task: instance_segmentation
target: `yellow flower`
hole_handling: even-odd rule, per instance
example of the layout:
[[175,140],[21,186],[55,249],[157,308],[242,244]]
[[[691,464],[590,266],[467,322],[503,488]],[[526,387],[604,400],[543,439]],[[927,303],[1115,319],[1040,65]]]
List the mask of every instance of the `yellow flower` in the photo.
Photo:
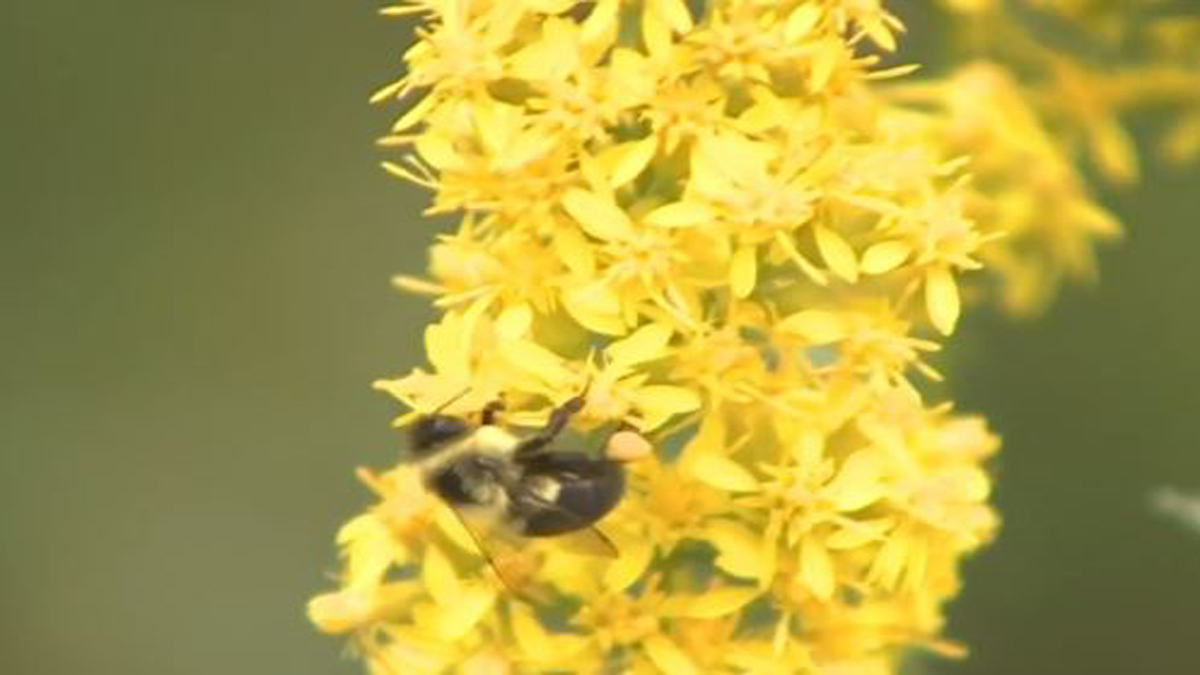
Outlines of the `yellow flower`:
[[[584,391],[584,405],[572,425],[588,441],[623,428],[618,453],[637,458],[648,438],[656,452],[632,462],[623,503],[599,524],[621,551],[613,560],[578,555],[566,537],[536,541],[496,562],[517,594],[497,585],[470,534],[408,464],[360,475],[380,500],[338,532],[343,561],[340,588],[312,599],[309,616],[323,632],[350,635],[371,672],[887,673],[912,647],[960,657],[965,649],[942,639],[942,606],[958,592],[960,560],[992,539],[998,526],[985,463],[1000,445],[983,420],[927,399],[927,382],[943,377],[930,363],[975,301],[994,295],[1015,312],[1044,305],[1060,277],[1091,273],[1095,243],[1120,232],[1115,220],[1095,201],[1056,129],[1077,127],[1100,168],[1117,181],[1136,177],[1134,156],[1117,119],[1138,92],[1176,103],[1200,69],[1185,23],[1157,30],[1152,52],[1179,60],[1136,87],[1136,78],[1107,82],[1054,47],[1037,47],[1001,2],[946,1],[975,48],[1047,67],[1033,82],[1001,63],[972,62],[943,77],[916,79],[910,66],[881,67],[882,53],[896,50],[904,27],[878,0],[715,1],[413,0],[384,11],[424,18],[417,42],[405,55],[408,72],[374,97],[410,101],[382,144],[400,154],[384,168],[434,191],[430,213],[460,213],[460,227],[431,244],[428,277],[398,276],[395,285],[431,296],[442,316],[424,330],[428,367],[375,383],[413,411],[471,415],[500,397],[513,430],[543,425],[553,406]],[[1200,142],[1185,123],[1171,141],[1178,157]],[[968,30],[995,21],[1003,46]],[[1036,3],[1070,16],[1082,15],[1078,3]]]
[[[968,214],[989,235],[1003,238],[980,252],[990,274],[1002,287],[1001,300],[1006,309],[1017,314],[1038,313],[1050,302],[1064,277],[1091,280],[1095,275],[1095,243],[1119,237],[1121,225],[1095,198],[1075,160],[1085,157],[1108,182],[1124,186],[1137,180],[1142,161],[1121,117],[1131,112],[1152,107],[1174,112],[1160,144],[1160,155],[1174,162],[1190,161],[1200,155],[1200,23],[1193,17],[1175,16],[1152,1],[1112,3],[1089,0],[1010,0],[1006,2],[948,2],[966,39],[959,69],[946,78],[895,87],[896,101],[934,106],[941,113],[933,120],[931,141],[957,154],[969,155],[973,178],[968,197]],[[1027,23],[1038,22],[1040,11],[1068,20],[1071,30],[1067,38],[1043,39],[1051,35],[1040,32],[1036,39]],[[1092,60],[1064,47],[1064,43],[1087,41]]]

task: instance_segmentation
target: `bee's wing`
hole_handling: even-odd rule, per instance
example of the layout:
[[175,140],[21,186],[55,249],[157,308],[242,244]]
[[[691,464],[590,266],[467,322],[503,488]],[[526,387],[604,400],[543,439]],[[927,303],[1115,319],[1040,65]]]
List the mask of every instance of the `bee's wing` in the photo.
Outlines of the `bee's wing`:
[[511,563],[522,550],[521,543],[514,538],[495,531],[495,527],[486,528],[461,510],[451,505],[447,504],[470,537],[476,548],[504,587],[515,595],[521,595],[520,590],[528,584],[523,577],[517,575]]
[[615,558],[619,556],[619,550],[611,540],[601,530],[594,526],[589,527],[554,537],[555,541],[560,541],[563,547],[571,552],[601,557]]

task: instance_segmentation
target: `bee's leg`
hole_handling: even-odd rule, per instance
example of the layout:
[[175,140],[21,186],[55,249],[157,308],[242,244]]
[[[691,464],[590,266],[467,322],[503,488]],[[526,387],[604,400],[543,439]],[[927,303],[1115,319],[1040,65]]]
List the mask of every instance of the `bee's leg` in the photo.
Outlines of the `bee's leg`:
[[497,421],[498,414],[504,410],[505,405],[502,399],[497,399],[488,403],[481,411],[481,425],[494,425]]
[[579,412],[584,406],[584,397],[580,395],[572,398],[553,410],[545,426],[535,434],[521,441],[514,451],[514,455],[518,458],[538,453],[556,438],[565,428],[571,416]]

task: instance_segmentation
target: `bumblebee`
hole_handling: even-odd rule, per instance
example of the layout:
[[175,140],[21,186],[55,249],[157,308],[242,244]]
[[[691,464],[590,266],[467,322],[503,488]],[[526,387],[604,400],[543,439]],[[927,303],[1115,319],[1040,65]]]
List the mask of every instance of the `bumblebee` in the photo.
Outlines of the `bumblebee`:
[[488,405],[480,414],[478,424],[463,417],[436,412],[418,417],[409,430],[410,454],[421,470],[425,486],[454,510],[474,538],[484,556],[506,585],[512,586],[488,550],[494,544],[520,546],[524,539],[572,534],[575,541],[587,541],[586,548],[599,555],[617,556],[616,547],[594,526],[619,503],[625,491],[625,473],[621,461],[580,452],[552,450],[550,445],[584,404],[583,396],[576,396],[554,409],[544,427],[523,439],[501,427],[496,418],[504,406],[498,401]]

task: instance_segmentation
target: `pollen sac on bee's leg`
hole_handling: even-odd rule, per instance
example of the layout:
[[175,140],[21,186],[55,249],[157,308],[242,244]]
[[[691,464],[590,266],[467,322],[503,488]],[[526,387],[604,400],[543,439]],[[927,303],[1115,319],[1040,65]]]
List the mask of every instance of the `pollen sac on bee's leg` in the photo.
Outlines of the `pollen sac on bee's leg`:
[[605,455],[608,459],[618,462],[626,463],[635,461],[645,458],[653,453],[653,446],[642,434],[632,429],[622,429],[610,435],[605,448]]

